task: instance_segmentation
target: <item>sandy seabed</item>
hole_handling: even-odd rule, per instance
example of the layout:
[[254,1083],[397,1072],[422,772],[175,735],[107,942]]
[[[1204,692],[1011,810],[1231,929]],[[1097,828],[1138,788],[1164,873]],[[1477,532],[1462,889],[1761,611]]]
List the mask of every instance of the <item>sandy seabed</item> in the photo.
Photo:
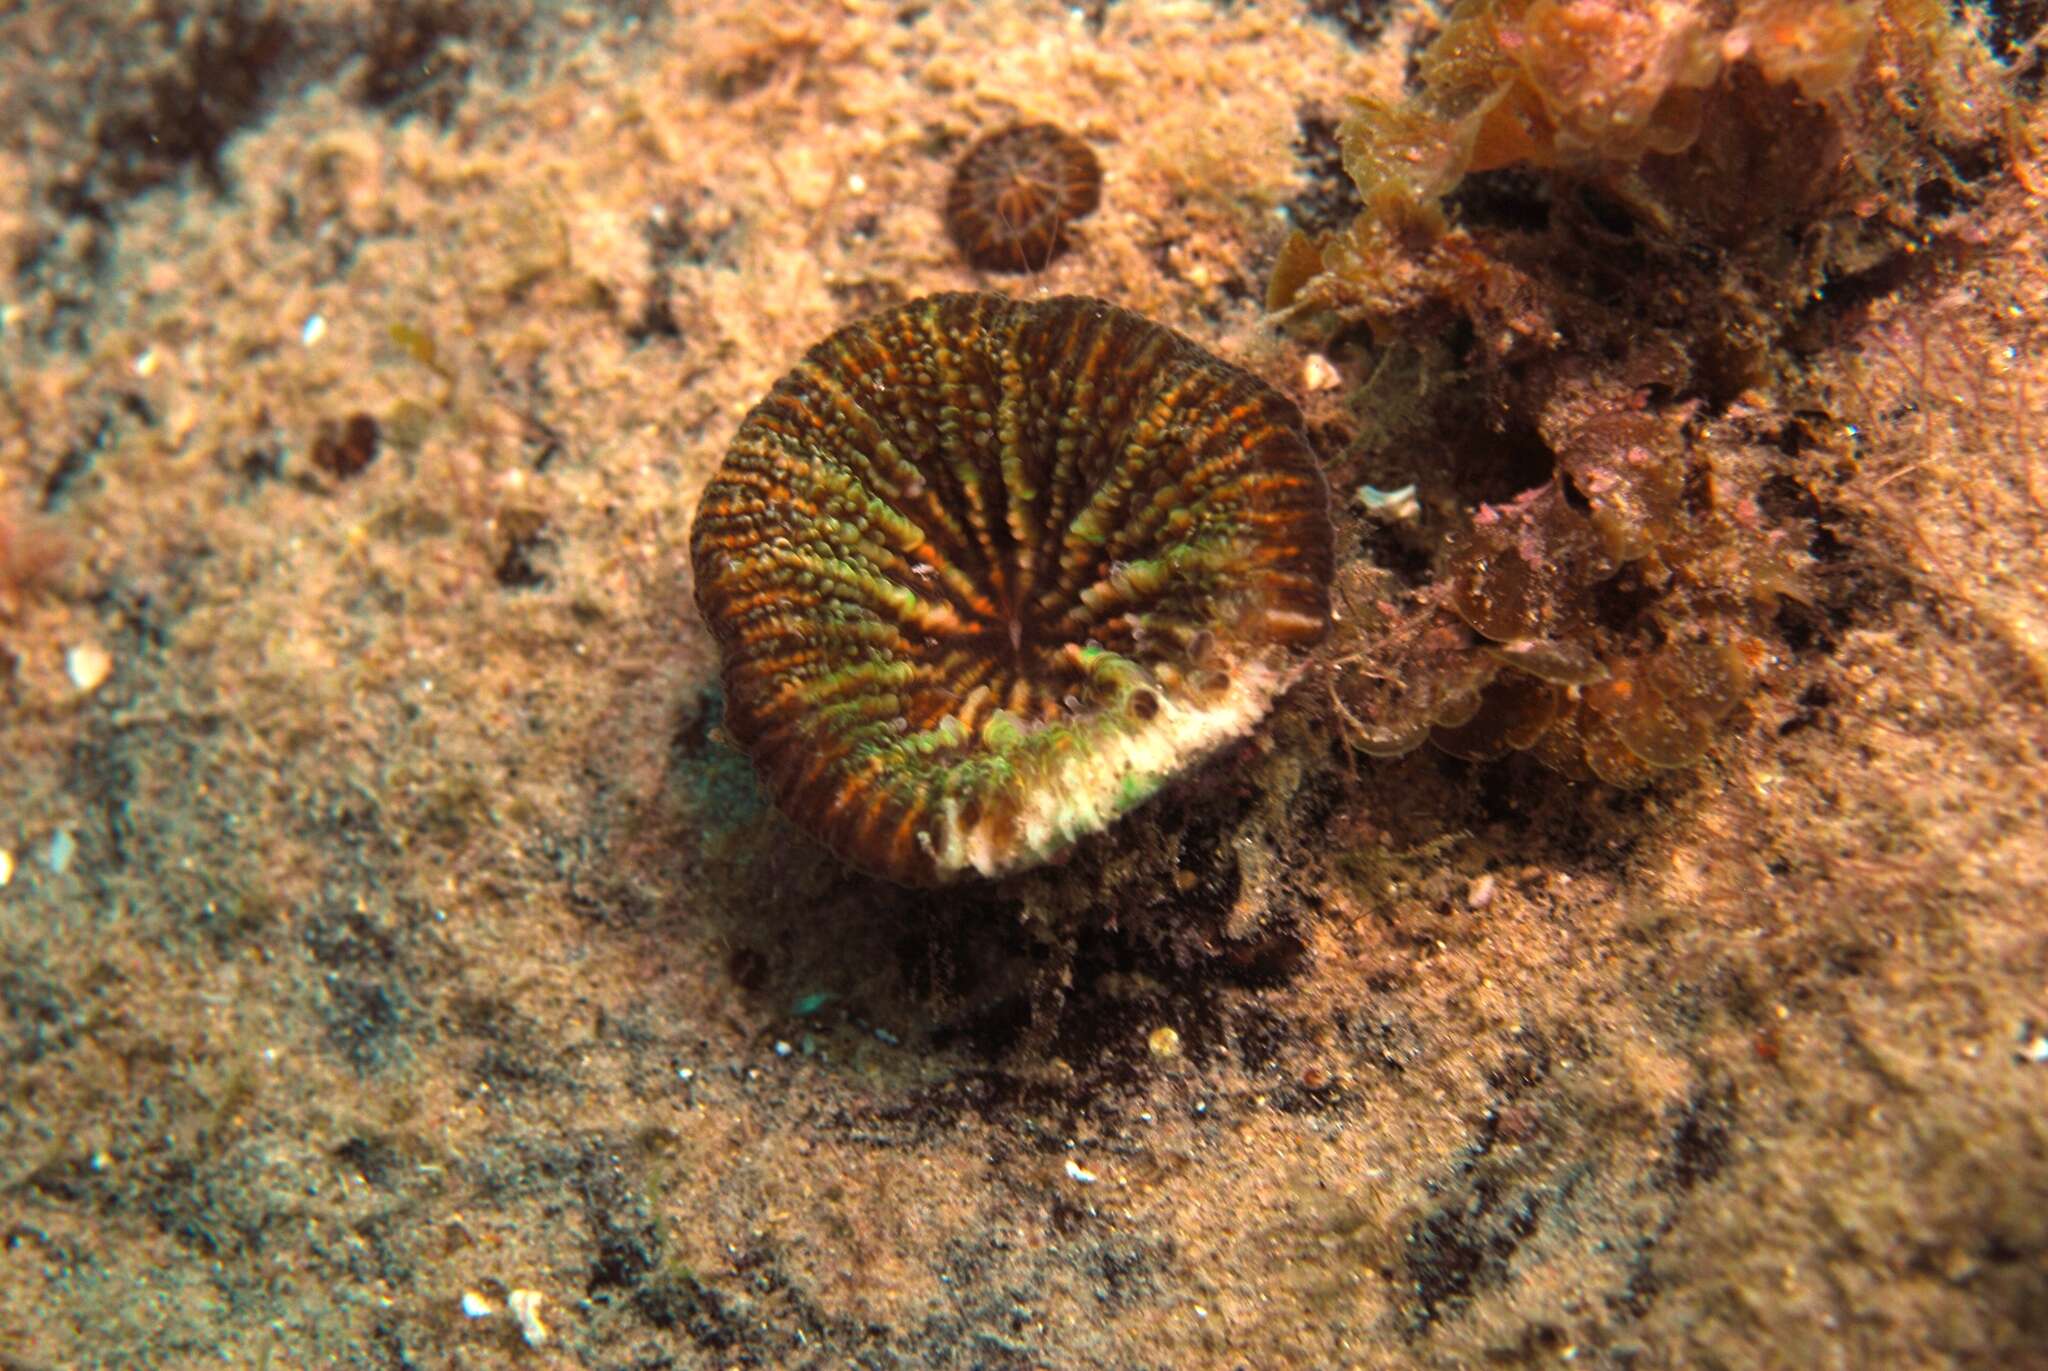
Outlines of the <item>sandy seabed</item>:
[[[812,340],[873,309],[941,288],[1100,294],[1166,323],[1293,394],[1332,432],[1367,365],[1266,319],[1265,282],[1291,225],[1349,203],[1332,133],[1352,92],[1394,93],[1432,20],[1425,4],[600,4],[28,3],[0,16],[0,1367],[1870,1367],[2048,1367],[2048,467],[2039,409],[2048,393],[2047,122],[2032,91],[1925,262],[1895,274],[1805,361],[1866,443],[1812,479],[1822,585],[1702,764],[1623,791],[1518,763],[1353,755],[1305,689],[1244,749],[1055,870],[1002,890],[913,895],[849,873],[777,818],[717,731],[716,657],[686,581],[689,516],[742,413]],[[984,276],[961,264],[938,215],[952,161],[975,135],[1018,118],[1057,121],[1096,149],[1105,192],[1069,252],[1030,278]]]

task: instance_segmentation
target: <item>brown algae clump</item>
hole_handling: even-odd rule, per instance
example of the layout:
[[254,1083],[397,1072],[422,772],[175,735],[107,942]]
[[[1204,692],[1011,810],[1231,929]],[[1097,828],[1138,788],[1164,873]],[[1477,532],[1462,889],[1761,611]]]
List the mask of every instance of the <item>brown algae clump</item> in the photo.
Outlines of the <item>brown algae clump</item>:
[[1039,865],[1144,801],[1175,774],[1248,732],[1298,673],[1328,624],[1333,542],[1324,481],[1290,400],[1169,330],[1099,300],[1069,297],[1022,303],[994,295],[946,294],[917,300],[843,329],[812,349],[746,417],[700,506],[691,537],[698,607],[723,648],[727,727],[782,810],[849,862],[902,883],[925,885]]
[[1068,246],[1067,229],[1074,221],[1094,211],[1100,202],[1102,175],[1093,150],[1073,135],[1048,123],[1016,125],[984,137],[973,144],[957,166],[947,194],[944,217],[949,234],[970,263],[985,270],[1013,272],[1041,271]]
[[1966,203],[2001,134],[2009,96],[1968,53],[1972,31],[1935,0],[1676,0],[1650,7],[1610,0],[1459,0],[1418,62],[1410,99],[1357,101],[1338,138],[1364,208],[1348,227],[1292,235],[1277,257],[1267,302],[1296,327],[1370,339],[1377,366],[1414,378],[1343,465],[1387,487],[1412,483],[1422,512],[1407,550],[1428,560],[1427,588],[1403,588],[1364,569],[1339,575],[1349,613],[1333,650],[1332,698],[1355,742],[1373,752],[1431,742],[1475,760],[1520,750],[1569,775],[1631,785],[1698,759],[1781,648],[1780,615],[1814,594],[1813,531],[1787,512],[1808,502],[1824,452],[1799,460],[1814,435],[1855,433],[1800,381],[1802,359],[1854,330],[1862,302],[1916,279],[1944,243],[1943,203]]

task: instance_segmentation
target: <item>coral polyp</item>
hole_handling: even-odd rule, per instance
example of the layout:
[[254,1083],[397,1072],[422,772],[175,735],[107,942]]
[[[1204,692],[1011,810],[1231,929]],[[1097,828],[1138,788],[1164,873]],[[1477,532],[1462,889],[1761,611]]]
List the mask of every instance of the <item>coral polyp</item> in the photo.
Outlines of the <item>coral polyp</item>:
[[948,191],[944,215],[949,235],[972,264],[985,270],[1017,272],[1041,271],[1068,246],[1067,228],[1099,206],[1102,170],[1090,147],[1057,126],[1041,123],[1012,126],[977,140],[958,165]]
[[1170,777],[1249,731],[1293,679],[1328,625],[1333,539],[1324,480],[1290,400],[1165,328],[1099,300],[1069,297],[1024,303],[993,295],[943,294],[912,302],[843,329],[812,349],[745,418],[699,508],[691,538],[698,607],[723,648],[727,727],[782,810],[850,863],[906,885],[1017,871],[1047,860],[1151,797]]

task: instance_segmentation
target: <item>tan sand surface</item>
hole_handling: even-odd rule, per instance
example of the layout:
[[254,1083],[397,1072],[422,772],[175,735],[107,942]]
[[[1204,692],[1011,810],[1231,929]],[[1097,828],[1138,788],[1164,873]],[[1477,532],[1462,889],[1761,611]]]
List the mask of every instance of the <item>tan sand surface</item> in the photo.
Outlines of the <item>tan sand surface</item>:
[[[2048,128],[2034,79],[1937,239],[1740,409],[1810,412],[1833,439],[1794,455],[1816,590],[1779,621],[1756,685],[1699,765],[1623,791],[1529,764],[1353,753],[1309,682],[1247,743],[1053,871],[919,895],[849,873],[774,814],[717,730],[716,660],[686,580],[689,517],[740,416],[812,340],[874,308],[942,288],[1100,294],[1173,326],[1300,399],[1325,442],[1370,430],[1373,343],[1269,326],[1265,282],[1292,224],[1351,213],[1332,133],[1352,92],[1398,95],[1430,5],[1235,0],[555,2],[18,4],[0,16],[0,1367],[1799,1367],[2048,1367],[2048,229]],[[978,133],[1020,118],[1056,121],[1091,144],[1106,170],[1102,206],[1038,276],[984,276],[960,263],[939,217],[951,162]]]

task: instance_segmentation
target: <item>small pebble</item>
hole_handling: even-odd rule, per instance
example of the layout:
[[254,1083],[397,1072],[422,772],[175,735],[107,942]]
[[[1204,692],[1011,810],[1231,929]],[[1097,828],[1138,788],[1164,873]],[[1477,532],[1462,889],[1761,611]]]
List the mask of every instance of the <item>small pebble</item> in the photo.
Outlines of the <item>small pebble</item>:
[[96,644],[88,642],[72,647],[66,652],[65,665],[68,677],[80,694],[90,694],[106,681],[112,670],[112,658],[108,652]]
[[[2037,1036],[2022,1052],[2029,1062],[2036,1064],[2048,1064],[2048,1035]],[[0,884],[5,884],[4,879],[0,879]]]
[[1081,1184],[1095,1184],[1099,1178],[1095,1173],[1081,1166],[1071,1158],[1065,1161],[1065,1173],[1073,1180]]
[[307,347],[315,346],[325,337],[328,326],[323,314],[315,313],[307,318],[303,325],[301,334],[302,344]]
[[782,1040],[777,1040],[772,1047],[777,1057],[789,1057],[794,1050],[789,1042]]
[[490,1316],[497,1311],[497,1306],[486,1297],[476,1291],[465,1291],[461,1298],[460,1306],[465,1316],[473,1320]]
[[1466,901],[1469,908],[1476,911],[1486,909],[1492,902],[1496,892],[1496,879],[1491,873],[1480,876],[1469,883],[1466,895]]
[[15,860],[12,852],[7,849],[0,849],[0,889],[12,882],[15,866]]
[[1164,1060],[1175,1058],[1181,1053],[1181,1038],[1177,1030],[1169,1026],[1162,1026],[1152,1030],[1147,1039],[1148,1048],[1154,1057]]
[[67,830],[59,828],[52,837],[45,854],[45,863],[54,874],[62,875],[66,872],[76,853],[76,841]]
[[507,1305],[520,1326],[522,1335],[529,1347],[540,1347],[548,1341],[550,1333],[540,1316],[540,1308],[543,1298],[540,1292],[527,1289],[514,1289],[507,1298]]
[[1415,486],[1411,484],[1392,491],[1382,491],[1369,485],[1360,487],[1352,498],[1368,513],[1380,518],[1396,522],[1412,520],[1419,515],[1419,503]]
[[1302,385],[1305,390],[1315,392],[1333,388],[1340,384],[1341,377],[1335,366],[1323,354],[1311,352],[1305,359],[1302,370]]

